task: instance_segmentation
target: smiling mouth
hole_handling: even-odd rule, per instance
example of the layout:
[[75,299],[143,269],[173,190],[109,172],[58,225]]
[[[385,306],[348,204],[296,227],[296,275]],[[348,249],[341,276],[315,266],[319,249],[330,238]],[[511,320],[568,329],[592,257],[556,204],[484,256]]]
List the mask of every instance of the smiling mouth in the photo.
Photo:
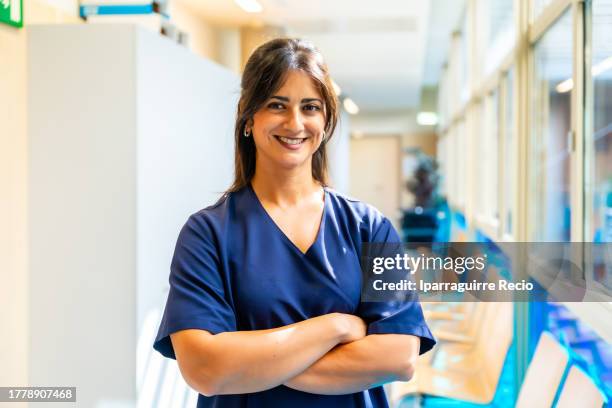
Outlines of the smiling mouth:
[[303,143],[306,139],[307,138],[290,138],[278,136],[275,136],[277,139],[284,143],[291,145],[298,145]]

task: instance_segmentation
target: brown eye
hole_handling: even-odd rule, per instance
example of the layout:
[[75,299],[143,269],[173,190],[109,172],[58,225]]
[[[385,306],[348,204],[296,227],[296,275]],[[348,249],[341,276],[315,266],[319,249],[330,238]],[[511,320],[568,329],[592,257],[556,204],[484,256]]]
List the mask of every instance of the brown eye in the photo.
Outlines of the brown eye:
[[280,103],[276,102],[272,102],[268,104],[267,107],[271,109],[282,109],[285,107]]
[[310,104],[309,105],[305,105],[304,108],[305,110],[313,112],[318,111],[322,110],[321,109],[318,105]]

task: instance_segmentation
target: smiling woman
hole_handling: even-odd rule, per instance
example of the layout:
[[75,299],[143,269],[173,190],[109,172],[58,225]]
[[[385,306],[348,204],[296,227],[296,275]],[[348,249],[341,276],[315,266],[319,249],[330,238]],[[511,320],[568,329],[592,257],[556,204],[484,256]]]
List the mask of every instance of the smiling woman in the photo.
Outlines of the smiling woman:
[[[258,143],[265,143],[266,132],[273,130],[277,132],[271,135],[289,139],[310,137],[310,145],[308,149],[302,149],[309,163],[300,163],[307,167],[312,162],[312,178],[324,185],[328,184],[326,145],[334,131],[338,118],[338,103],[327,67],[320,54],[313,45],[307,42],[294,39],[275,39],[259,47],[249,59],[242,77],[242,92],[238,107],[235,129],[235,180],[228,191],[236,191],[246,186],[255,173],[256,154],[265,153],[255,148]],[[285,140],[284,147],[297,141]],[[243,136],[249,136],[253,133],[253,140]]]
[[320,147],[325,134],[324,130],[325,120],[324,103],[322,99],[309,76],[303,72],[291,70],[287,75],[282,87],[265,103],[263,108],[256,112],[245,128],[246,135],[252,133],[257,153],[261,160],[270,160],[285,168],[292,168],[303,165],[305,171],[309,172],[312,167],[310,159]]
[[298,407],[388,407],[382,384],[396,380],[408,381],[412,376],[416,357],[432,348],[435,342],[425,322],[419,302],[361,302],[360,249],[364,242],[400,242],[389,220],[371,206],[346,197],[328,187],[325,147],[337,123],[337,102],[329,74],[319,52],[310,43],[293,39],[276,39],[256,49],[245,67],[235,129],[235,181],[218,202],[192,215],[180,232],[171,267],[169,297],[154,347],[166,357],[176,358],[185,380],[199,393],[198,407],[287,406]]

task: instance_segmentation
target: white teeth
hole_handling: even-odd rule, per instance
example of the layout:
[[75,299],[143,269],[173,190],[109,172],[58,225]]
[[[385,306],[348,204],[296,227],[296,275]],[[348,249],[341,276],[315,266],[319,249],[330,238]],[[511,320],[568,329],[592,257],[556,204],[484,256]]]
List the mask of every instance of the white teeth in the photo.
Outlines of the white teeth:
[[279,136],[278,138],[285,143],[293,145],[301,144],[305,139],[298,139],[281,137]]

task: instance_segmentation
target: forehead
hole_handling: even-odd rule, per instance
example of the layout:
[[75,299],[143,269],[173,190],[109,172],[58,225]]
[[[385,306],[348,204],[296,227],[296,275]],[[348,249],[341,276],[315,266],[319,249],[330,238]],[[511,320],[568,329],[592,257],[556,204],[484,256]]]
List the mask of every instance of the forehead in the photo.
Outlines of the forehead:
[[273,93],[273,95],[284,96],[297,95],[301,97],[312,97],[321,98],[321,94],[318,89],[313,78],[303,71],[299,70],[289,70],[287,73],[282,84],[277,91]]

